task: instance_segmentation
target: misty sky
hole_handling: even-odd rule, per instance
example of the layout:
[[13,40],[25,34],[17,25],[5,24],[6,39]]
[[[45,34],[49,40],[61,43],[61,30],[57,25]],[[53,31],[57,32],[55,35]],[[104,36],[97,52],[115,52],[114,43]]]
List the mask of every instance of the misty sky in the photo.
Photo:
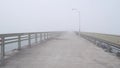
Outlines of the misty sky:
[[63,30],[67,31],[71,31],[78,30],[78,13],[74,11],[72,11],[72,8],[76,8],[80,11],[81,29],[82,31],[95,32],[103,33],[116,34],[120,34],[119,25],[120,27],[120,0],[0,0],[0,33],[7,33],[26,32],[30,32],[49,31],[56,31],[60,30],[63,31]]

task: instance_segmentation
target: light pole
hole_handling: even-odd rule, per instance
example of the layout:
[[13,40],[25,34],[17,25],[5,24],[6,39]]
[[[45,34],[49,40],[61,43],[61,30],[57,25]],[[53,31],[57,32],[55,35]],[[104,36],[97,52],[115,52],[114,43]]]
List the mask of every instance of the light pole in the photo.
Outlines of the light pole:
[[80,27],[81,27],[80,24],[80,11],[76,9],[72,9],[72,11],[77,11],[79,19],[79,37],[80,35],[81,30]]

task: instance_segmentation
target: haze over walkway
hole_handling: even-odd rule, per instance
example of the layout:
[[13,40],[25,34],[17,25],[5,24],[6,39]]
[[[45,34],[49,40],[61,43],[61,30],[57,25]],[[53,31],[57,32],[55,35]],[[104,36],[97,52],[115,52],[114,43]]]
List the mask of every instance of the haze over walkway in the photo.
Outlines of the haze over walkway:
[[95,45],[94,45],[88,41],[82,38],[74,34],[76,33],[67,32],[58,37],[53,39],[43,44],[41,44],[37,46],[33,46],[32,48],[28,49],[22,50],[17,54],[11,58],[12,59],[7,60],[7,64],[3,67],[0,68],[120,68],[120,60],[116,57],[110,54],[105,52],[100,48],[99,48]]

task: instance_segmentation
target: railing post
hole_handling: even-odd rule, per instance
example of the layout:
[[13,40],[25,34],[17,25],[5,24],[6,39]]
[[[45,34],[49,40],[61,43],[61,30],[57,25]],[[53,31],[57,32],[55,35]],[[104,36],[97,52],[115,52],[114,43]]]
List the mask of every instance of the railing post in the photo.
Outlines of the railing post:
[[31,48],[31,34],[29,32],[28,37],[28,44]]
[[38,43],[38,40],[37,33],[35,33],[35,43]]
[[47,32],[45,33],[46,39],[47,41]]
[[47,40],[48,38],[48,31],[47,33]]
[[45,36],[45,32],[44,35],[44,42],[46,40]]
[[45,33],[45,38],[47,41],[47,33]]
[[4,65],[5,61],[5,37],[1,37],[1,65]]
[[50,34],[49,32],[49,37],[52,38],[51,32]]
[[42,33],[40,33],[40,43],[42,40]]
[[49,38],[51,38],[51,33],[49,33]]
[[53,38],[53,33],[51,33],[51,38]]
[[39,43],[41,40],[40,36],[41,36],[39,32]]
[[47,37],[46,33],[47,34],[45,31],[45,40],[47,39],[46,36]]
[[18,50],[21,50],[21,35],[18,35]]

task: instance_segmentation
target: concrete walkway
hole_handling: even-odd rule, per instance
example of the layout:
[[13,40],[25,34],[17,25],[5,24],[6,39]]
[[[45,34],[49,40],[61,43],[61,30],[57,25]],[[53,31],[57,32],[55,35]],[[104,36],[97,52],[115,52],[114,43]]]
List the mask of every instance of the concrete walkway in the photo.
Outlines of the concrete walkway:
[[65,33],[61,36],[55,39],[51,40],[46,43],[38,45],[39,46],[33,46],[35,47],[25,49],[21,51],[8,60],[7,59],[7,64],[3,67],[0,68],[120,68],[120,59],[117,58],[117,57],[105,52],[100,48],[99,48],[95,45],[94,45],[86,40],[77,36],[73,33],[68,32],[70,33]]

